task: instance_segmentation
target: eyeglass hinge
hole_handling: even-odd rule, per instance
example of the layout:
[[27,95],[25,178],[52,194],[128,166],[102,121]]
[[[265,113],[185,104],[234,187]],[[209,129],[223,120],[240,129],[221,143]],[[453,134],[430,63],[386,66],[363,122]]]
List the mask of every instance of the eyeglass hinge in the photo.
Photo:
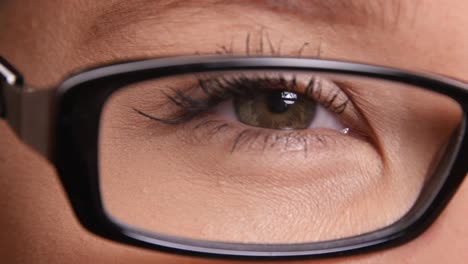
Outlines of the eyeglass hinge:
[[8,85],[17,86],[21,86],[23,83],[23,79],[20,73],[10,64],[2,57],[0,55],[0,76],[2,80],[3,78],[2,82],[6,82]]
[[20,73],[10,64],[2,57],[0,55],[0,118],[5,118],[7,113],[6,99],[7,95],[6,89],[13,87],[16,89],[21,89],[23,86],[23,79]]
[[55,89],[42,89],[36,90],[24,85],[22,77],[13,67],[0,57],[0,118],[5,119],[6,121],[16,134],[20,138],[27,144],[49,159],[51,158],[51,139],[55,92]]

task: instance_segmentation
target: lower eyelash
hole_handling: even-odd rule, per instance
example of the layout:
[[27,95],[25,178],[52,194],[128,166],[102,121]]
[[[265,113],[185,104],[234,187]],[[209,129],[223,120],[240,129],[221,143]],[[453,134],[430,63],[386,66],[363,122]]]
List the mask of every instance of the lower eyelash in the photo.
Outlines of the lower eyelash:
[[325,148],[332,138],[326,135],[308,135],[298,132],[284,132],[280,133],[274,132],[260,132],[253,129],[246,129],[239,133],[235,140],[231,149],[231,153],[242,151],[259,151],[264,152],[270,150],[277,150],[283,153],[291,154],[291,152],[302,152],[306,158],[310,148],[313,144],[314,149]]
[[[184,136],[184,140],[188,141],[193,144],[199,144],[204,145],[208,141],[214,140],[218,135],[222,137],[221,144],[230,144],[226,146],[231,154],[239,152],[258,152],[263,153],[267,151],[273,151],[281,153],[302,152],[305,158],[308,156],[310,150],[327,148],[332,143],[336,143],[332,135],[320,134],[313,134],[302,131],[283,131],[264,129],[261,130],[252,128],[239,128],[233,125],[228,121],[216,119],[209,117],[202,117],[195,120],[189,124],[185,124],[181,131],[187,131],[192,128],[193,134],[189,136]],[[226,137],[231,138],[226,141]]]

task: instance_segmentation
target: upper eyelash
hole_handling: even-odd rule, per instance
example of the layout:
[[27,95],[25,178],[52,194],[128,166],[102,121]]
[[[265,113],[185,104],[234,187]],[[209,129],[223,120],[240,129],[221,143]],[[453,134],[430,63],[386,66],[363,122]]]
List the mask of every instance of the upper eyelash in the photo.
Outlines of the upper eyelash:
[[[282,85],[281,90],[293,92],[297,93],[298,89],[296,75],[288,82],[282,75],[274,79],[266,76],[262,77],[259,76],[254,78],[245,76],[241,74],[231,78],[220,76],[216,78],[207,78],[197,77],[197,85],[207,97],[203,98],[196,98],[189,95],[190,89],[186,91],[176,90],[173,89],[173,95],[163,92],[167,99],[182,110],[182,113],[170,118],[162,118],[153,116],[145,113],[137,109],[134,109],[137,113],[151,119],[165,124],[169,124],[173,125],[188,122],[200,114],[207,111],[221,102],[228,99],[238,96],[246,97],[252,96],[262,90],[270,89],[263,86],[271,87],[274,83]],[[343,113],[349,101],[349,98],[337,106],[332,105],[342,91],[337,90],[328,97],[322,104],[326,108],[338,114]],[[317,97],[316,101],[321,100],[322,92],[321,82],[316,86],[317,82],[317,78],[311,78],[306,87],[304,95]],[[255,85],[255,88],[250,86]]]
[[[245,77],[243,78],[233,79],[238,83],[233,83],[228,79],[220,77],[220,79],[229,85],[223,87],[219,82],[219,78],[215,80],[223,88],[228,90],[232,87],[244,87],[242,90],[237,90],[237,95],[242,96],[246,96],[245,91],[253,91],[254,89],[245,89],[245,82],[240,84],[241,81],[245,81],[248,83],[254,83],[260,81],[267,83],[270,83],[274,81],[279,81],[283,86],[285,91],[294,92],[298,91],[297,87],[297,82],[296,75],[292,78],[289,85],[287,80],[284,77],[280,76],[276,80],[265,77],[258,77],[254,79]],[[326,101],[322,102],[324,107],[327,109],[329,109],[337,114],[343,113],[349,103],[349,99],[347,99],[343,102],[337,106],[333,106],[334,102],[342,92],[341,90],[337,90],[333,93],[332,93]],[[322,95],[322,91],[323,91],[321,86],[322,82],[316,82],[318,80],[315,78],[311,78],[307,85],[305,89],[304,95],[309,96],[315,95],[320,100]],[[314,87],[316,83],[320,84],[318,87]],[[205,86],[204,91],[208,90]],[[207,94],[209,95],[209,91]]]

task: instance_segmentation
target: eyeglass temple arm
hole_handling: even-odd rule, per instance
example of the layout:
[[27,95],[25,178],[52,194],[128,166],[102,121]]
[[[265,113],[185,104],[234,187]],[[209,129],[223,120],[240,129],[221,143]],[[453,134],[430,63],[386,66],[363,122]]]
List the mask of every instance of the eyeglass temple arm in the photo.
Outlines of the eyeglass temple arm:
[[54,115],[54,99],[55,91],[50,89],[35,90],[25,86],[21,74],[4,59],[0,55],[0,119],[5,119],[10,126],[19,138],[48,159],[52,158],[52,122]]

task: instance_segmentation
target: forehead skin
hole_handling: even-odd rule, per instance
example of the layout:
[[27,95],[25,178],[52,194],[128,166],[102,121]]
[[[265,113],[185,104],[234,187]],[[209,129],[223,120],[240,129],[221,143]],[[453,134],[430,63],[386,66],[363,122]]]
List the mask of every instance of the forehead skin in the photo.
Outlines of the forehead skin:
[[[279,1],[103,1],[81,0],[66,1],[56,0],[5,0],[0,2],[0,54],[13,63],[24,75],[28,83],[38,87],[53,86],[71,72],[94,65],[117,60],[176,55],[209,54],[230,49],[234,54],[259,53],[260,36],[268,35],[277,52],[281,42],[282,50],[281,55],[297,55],[304,45],[303,55],[359,61],[433,72],[467,80],[468,64],[468,32],[466,32],[468,4],[465,0],[430,0],[398,1],[348,1],[356,4],[351,7],[339,0],[327,5],[314,0],[305,5],[300,1],[283,2]],[[18,142],[4,122],[0,120],[0,207],[2,211],[0,215],[0,258],[2,263],[213,263],[217,261],[174,256],[118,245],[88,234],[75,220],[53,169],[46,161]],[[468,258],[468,186],[466,181],[447,208],[433,226],[415,241],[400,247],[381,252],[345,258],[309,262],[316,263],[465,263]],[[266,48],[260,54],[269,55],[272,51]],[[252,37],[251,45],[246,44],[247,35]]]

